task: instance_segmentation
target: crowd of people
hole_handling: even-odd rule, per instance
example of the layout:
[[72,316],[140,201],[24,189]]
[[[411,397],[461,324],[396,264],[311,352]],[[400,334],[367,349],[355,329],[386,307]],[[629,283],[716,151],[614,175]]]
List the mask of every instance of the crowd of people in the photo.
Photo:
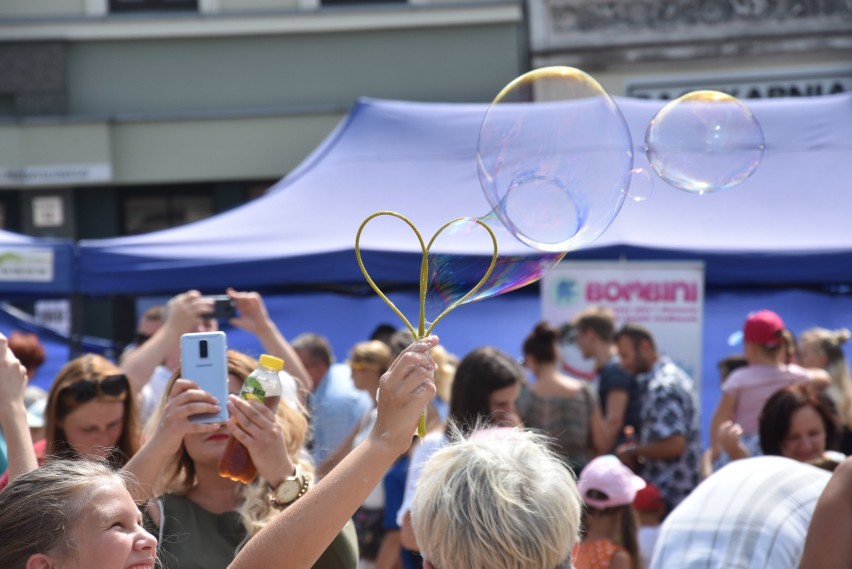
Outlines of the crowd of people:
[[[591,306],[571,322],[571,339],[596,368],[595,382],[571,377],[562,364],[561,335],[550,322],[536,323],[515,357],[486,345],[458,358],[434,337],[416,340],[408,330],[379,327],[338,363],[326,337],[307,332],[289,341],[270,317],[259,293],[227,290],[237,312],[230,324],[256,335],[266,354],[286,361],[280,405],[272,406],[237,396],[258,361],[234,350],[227,352],[228,399],[220,402],[180,369],[180,336],[218,328],[211,299],[191,290],[141,315],[134,341],[116,362],[88,353],[67,362],[44,394],[26,385],[44,359],[36,338],[24,335],[0,336],[0,420],[4,474],[0,482],[0,567],[31,569],[82,567],[94,569],[237,569],[253,567],[369,569],[598,569],[852,566],[852,548],[846,539],[852,521],[852,409],[852,378],[842,349],[850,332],[811,329],[794,338],[779,315],[766,309],[749,314],[744,322],[742,352],[720,362],[722,397],[712,417],[709,448],[702,452],[697,396],[692,379],[667,356],[648,328],[628,322],[618,325],[611,310]],[[242,443],[258,472],[248,483],[221,476],[219,466],[228,444]],[[195,416],[228,410],[226,422],[197,422]],[[415,434],[422,410],[428,409],[428,434],[421,440]]]

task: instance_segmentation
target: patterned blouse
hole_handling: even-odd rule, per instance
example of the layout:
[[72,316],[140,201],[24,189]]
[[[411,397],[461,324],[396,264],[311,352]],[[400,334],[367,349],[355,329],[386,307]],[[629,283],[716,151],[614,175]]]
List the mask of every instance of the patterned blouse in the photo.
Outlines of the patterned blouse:
[[584,541],[577,544],[574,551],[573,559],[575,569],[605,569],[609,568],[612,557],[616,552],[622,549],[610,540],[606,539],[596,539],[598,540]]
[[517,410],[524,424],[528,428],[540,431],[554,438],[556,445],[553,449],[566,459],[577,475],[590,460],[590,420],[594,405],[598,404],[595,392],[589,384],[585,384],[579,393],[573,397],[556,396],[538,396],[525,386],[516,404]]

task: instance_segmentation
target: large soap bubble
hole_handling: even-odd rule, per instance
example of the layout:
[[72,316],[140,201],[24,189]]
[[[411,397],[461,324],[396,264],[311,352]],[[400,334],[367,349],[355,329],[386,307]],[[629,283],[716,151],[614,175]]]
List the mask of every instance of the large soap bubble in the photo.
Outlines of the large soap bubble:
[[497,217],[514,236],[530,247],[549,252],[563,252],[581,247],[597,238],[610,224],[621,208],[629,185],[633,159],[632,142],[626,122],[616,104],[596,80],[584,72],[570,67],[548,67],[535,70],[518,77],[501,91],[487,111],[480,130],[477,148],[477,159],[481,186]]
[[651,121],[646,132],[645,141],[648,160],[658,175],[674,187],[699,194],[727,189],[744,181],[756,170],[762,159],[764,148],[764,137],[762,129],[749,108],[735,97],[716,91],[694,91],[670,102],[661,109]]

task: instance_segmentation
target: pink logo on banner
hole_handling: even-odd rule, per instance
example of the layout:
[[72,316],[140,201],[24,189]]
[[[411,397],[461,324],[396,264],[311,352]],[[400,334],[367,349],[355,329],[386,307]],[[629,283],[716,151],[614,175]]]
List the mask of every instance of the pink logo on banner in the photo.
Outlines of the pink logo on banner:
[[595,303],[604,302],[634,301],[639,300],[647,302],[674,302],[697,303],[699,297],[698,286],[695,282],[677,281],[635,281],[623,282],[612,280],[600,282],[592,281],[586,284],[585,295],[586,301]]

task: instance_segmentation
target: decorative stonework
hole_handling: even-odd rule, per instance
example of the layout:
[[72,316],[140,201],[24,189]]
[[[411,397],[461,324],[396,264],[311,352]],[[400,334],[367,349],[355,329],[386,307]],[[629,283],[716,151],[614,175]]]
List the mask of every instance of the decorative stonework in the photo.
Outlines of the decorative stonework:
[[834,51],[847,50],[852,44],[852,0],[544,0],[528,0],[533,55],[565,54],[576,60],[632,61],[656,59],[678,59],[729,55],[791,53],[814,49]]
[[561,0],[544,0],[554,30],[561,32],[581,32],[627,30],[674,30],[684,26],[726,26],[739,23],[765,24],[821,20],[845,21],[852,26],[852,0],[647,0],[597,1]]

